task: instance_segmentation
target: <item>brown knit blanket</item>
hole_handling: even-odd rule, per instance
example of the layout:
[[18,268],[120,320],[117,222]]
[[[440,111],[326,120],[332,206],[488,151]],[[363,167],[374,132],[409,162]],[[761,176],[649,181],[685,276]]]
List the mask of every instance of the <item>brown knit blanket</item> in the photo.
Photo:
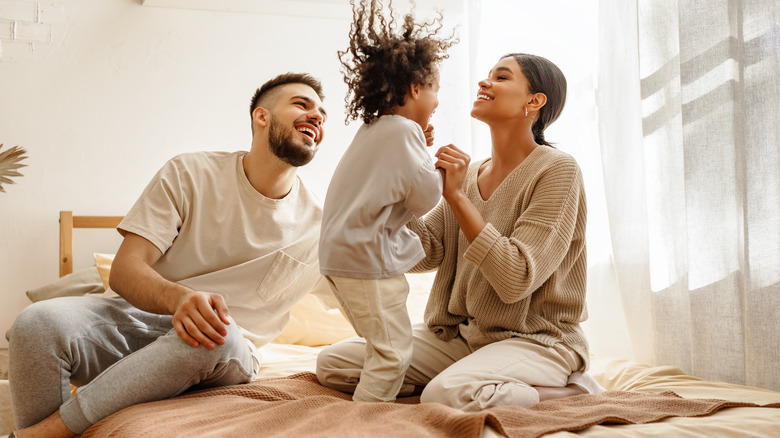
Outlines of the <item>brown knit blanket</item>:
[[[684,399],[671,392],[656,394],[632,392],[609,392],[599,395],[582,395],[539,403],[531,408],[507,407],[493,408],[478,412],[465,412],[437,404],[419,404],[419,397],[400,398],[395,404],[352,403],[350,396],[318,385],[315,374],[306,372],[284,378],[264,379],[251,383],[192,392],[176,398],[133,406],[104,419],[87,430],[81,437],[245,437],[255,436],[270,437],[470,437],[479,438],[485,423],[508,437],[537,437],[551,432],[580,430],[596,424],[617,424],[648,423],[674,416],[696,417],[709,415],[725,407],[759,406],[754,404],[710,399]],[[780,407],[780,403],[776,403],[765,407]]]

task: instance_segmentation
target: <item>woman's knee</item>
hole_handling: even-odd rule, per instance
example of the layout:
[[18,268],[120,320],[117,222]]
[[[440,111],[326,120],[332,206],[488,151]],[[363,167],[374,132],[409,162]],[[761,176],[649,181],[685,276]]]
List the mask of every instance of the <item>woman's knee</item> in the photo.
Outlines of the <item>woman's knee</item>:
[[315,372],[321,384],[328,387],[327,383],[331,380],[333,374],[339,370],[338,361],[337,357],[334,353],[334,344],[326,347],[317,355]]
[[362,369],[365,352],[365,344],[360,342],[353,342],[347,340],[325,347],[318,355],[316,363],[316,374],[319,381],[323,386],[346,392],[353,391],[359,380],[360,373]]
[[460,409],[465,404],[461,399],[464,395],[463,387],[451,385],[443,375],[439,375],[431,380],[422,391],[420,401],[422,403],[437,403]]
[[438,403],[466,411],[476,411],[497,406],[509,406],[530,407],[538,403],[539,399],[537,391],[531,386],[518,382],[497,381],[493,379],[482,381],[471,376],[459,376],[439,375],[426,386],[421,395],[421,403]]

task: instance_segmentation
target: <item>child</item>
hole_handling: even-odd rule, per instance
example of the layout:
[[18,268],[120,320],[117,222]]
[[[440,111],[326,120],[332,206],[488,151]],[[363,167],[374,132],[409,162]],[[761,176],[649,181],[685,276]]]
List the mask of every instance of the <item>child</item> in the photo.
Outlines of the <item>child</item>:
[[441,15],[431,23],[418,25],[411,14],[406,15],[397,34],[391,6],[388,19],[383,14],[382,2],[361,0],[357,6],[353,0],[353,19],[348,50],[338,53],[349,90],[347,97],[347,121],[360,118],[364,121],[336,169],[327,193],[324,208],[319,250],[320,269],[329,282],[357,333],[367,340],[365,364],[353,397],[354,401],[383,402],[395,400],[412,356],[412,334],[406,303],[409,288],[404,273],[425,257],[424,250],[417,236],[404,226],[410,219],[424,215],[438,203],[442,192],[442,179],[426,149],[426,135],[429,119],[438,104],[439,63],[447,57],[446,50],[457,41],[451,36],[445,39],[436,37],[437,29],[430,28],[441,20]]

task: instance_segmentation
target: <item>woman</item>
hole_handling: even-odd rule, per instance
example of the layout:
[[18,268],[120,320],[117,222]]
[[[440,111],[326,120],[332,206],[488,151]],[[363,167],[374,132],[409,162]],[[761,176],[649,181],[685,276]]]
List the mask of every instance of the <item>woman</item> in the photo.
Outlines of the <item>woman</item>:
[[[451,144],[438,150],[436,166],[445,171],[443,201],[423,219],[415,219],[407,225],[420,236],[427,256],[412,271],[438,270],[425,312],[425,322],[414,329],[414,355],[400,395],[407,395],[422,386],[421,402],[437,402],[468,411],[507,405],[530,407],[542,400],[604,390],[586,374],[589,347],[579,325],[585,312],[586,270],[585,232],[586,216],[585,195],[581,172],[574,158],[552,147],[544,138],[544,130],[559,117],[566,99],[566,80],[559,68],[545,58],[524,54],[509,54],[498,61],[486,79],[482,80],[470,115],[490,126],[492,145],[491,158],[469,166],[470,157]],[[328,347],[318,357],[317,374],[322,385],[348,392],[353,390],[359,378],[365,343],[358,337]]]

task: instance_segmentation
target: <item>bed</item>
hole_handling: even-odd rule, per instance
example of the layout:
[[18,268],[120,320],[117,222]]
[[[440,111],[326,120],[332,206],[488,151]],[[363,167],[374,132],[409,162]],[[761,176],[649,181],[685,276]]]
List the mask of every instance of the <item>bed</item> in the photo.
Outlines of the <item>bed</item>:
[[[95,424],[82,437],[193,436],[250,436],[395,437],[399,436],[482,437],[658,437],[765,437],[780,436],[780,392],[700,379],[669,366],[651,366],[620,359],[593,357],[590,373],[609,391],[599,395],[584,395],[541,403],[529,409],[513,407],[492,408],[478,413],[466,413],[437,404],[419,404],[419,397],[400,398],[395,404],[368,404],[351,402],[350,396],[319,386],[313,373],[317,355],[324,345],[355,334],[340,313],[328,310],[315,299],[304,299],[293,311],[290,324],[275,341],[261,348],[264,360],[258,380],[249,384],[189,392],[171,399],[129,407]],[[71,272],[73,227],[115,227],[121,216],[74,216],[69,212],[61,212],[60,280],[58,290],[79,273]],[[427,291],[432,279],[431,275],[411,275],[409,307],[412,320],[421,320]],[[99,293],[105,290],[111,255],[95,254],[95,269],[89,269],[89,281],[82,278],[77,281],[94,283],[88,288],[82,287],[78,292]],[[51,294],[31,295],[46,300]],[[0,425],[9,423],[9,418],[0,418]]]

